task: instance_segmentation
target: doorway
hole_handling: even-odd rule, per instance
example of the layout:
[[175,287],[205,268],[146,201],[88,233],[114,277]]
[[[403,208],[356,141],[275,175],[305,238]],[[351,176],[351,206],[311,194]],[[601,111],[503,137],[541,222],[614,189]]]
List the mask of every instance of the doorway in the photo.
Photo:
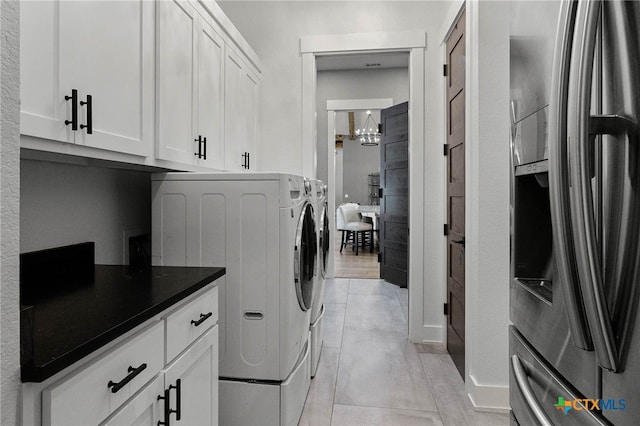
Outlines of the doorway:
[[362,144],[358,135],[366,122],[377,131],[380,115],[380,110],[359,110],[355,111],[337,111],[335,117],[335,141],[334,158],[336,181],[334,195],[337,208],[336,214],[338,229],[343,218],[340,206],[344,209],[355,208],[365,230],[357,233],[339,229],[333,240],[336,278],[359,278],[376,279],[380,278],[380,266],[378,262],[379,244],[378,232],[379,226],[379,190],[380,148],[378,144]]
[[[342,54],[388,52],[409,52],[409,135],[410,139],[409,148],[410,153],[409,164],[411,171],[409,178],[410,203],[409,208],[409,228],[417,235],[437,235],[436,227],[431,227],[425,221],[425,194],[424,185],[426,172],[424,166],[425,152],[431,152],[425,146],[425,134],[430,133],[425,130],[425,84],[426,70],[436,69],[425,61],[426,38],[424,31],[402,31],[398,32],[381,32],[365,34],[332,34],[301,37],[300,50],[302,58],[302,142],[304,148],[302,152],[302,171],[304,175],[316,176],[318,164],[317,157],[317,111],[323,111],[316,106],[317,57]],[[438,305],[438,298],[425,299],[425,264],[431,264],[436,272],[441,270],[438,253],[425,261],[425,246],[422,239],[415,238],[409,241],[409,263],[411,267],[408,277],[409,293],[409,339],[413,341],[438,341],[442,339],[442,326],[438,324],[433,325],[425,323],[425,318],[433,317],[434,323],[439,323],[439,319],[430,314],[431,305]],[[335,273],[332,256],[331,256],[328,273],[330,278]],[[335,235],[335,216],[330,217],[331,235]],[[433,128],[433,133],[438,133],[437,123]],[[327,179],[330,185],[332,177],[330,173]],[[335,212],[335,204],[331,210]],[[437,192],[436,187],[430,188]]]
[[341,248],[343,232],[335,228],[333,243],[334,249],[330,254],[329,267],[333,266],[333,276],[337,278],[380,278],[380,267],[378,260],[377,237],[373,229],[378,230],[379,204],[376,187],[374,183],[379,171],[380,157],[380,146],[362,146],[355,136],[351,140],[350,133],[363,123],[370,111],[375,123],[379,122],[380,110],[393,105],[393,99],[385,99],[327,100],[327,181],[330,204],[328,209],[338,215],[338,207],[345,203],[357,204],[360,215],[371,218],[373,246],[358,250],[357,256],[352,243]]

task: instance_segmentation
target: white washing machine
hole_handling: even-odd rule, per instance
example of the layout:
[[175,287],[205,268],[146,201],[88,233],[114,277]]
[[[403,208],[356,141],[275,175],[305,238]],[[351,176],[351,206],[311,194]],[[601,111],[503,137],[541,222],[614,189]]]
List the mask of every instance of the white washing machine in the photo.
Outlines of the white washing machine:
[[310,384],[310,356],[309,327],[313,293],[315,259],[317,247],[314,212],[309,200],[311,186],[302,177],[276,173],[168,173],[152,175],[152,261],[154,265],[226,266],[226,279],[219,291],[220,306],[219,393],[220,424],[244,424],[295,425],[299,420]]
[[311,197],[311,202],[316,213],[316,227],[318,238],[318,260],[315,275],[314,291],[311,310],[310,324],[311,342],[311,378],[315,377],[320,359],[323,341],[324,293],[328,256],[330,245],[328,208],[327,193],[327,187],[322,181],[314,180],[310,182],[312,186]]

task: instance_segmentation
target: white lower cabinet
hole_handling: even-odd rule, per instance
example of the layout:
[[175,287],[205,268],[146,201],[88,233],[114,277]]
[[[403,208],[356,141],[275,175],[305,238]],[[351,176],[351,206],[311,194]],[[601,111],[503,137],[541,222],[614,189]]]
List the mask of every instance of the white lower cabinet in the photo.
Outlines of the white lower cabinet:
[[[218,425],[218,326],[216,325],[164,370],[165,388],[170,389],[175,389],[177,393],[171,393],[171,406],[173,406],[173,398],[176,397],[175,406],[177,411],[171,421],[176,420],[176,424],[191,425]],[[180,396],[178,401],[178,391]]]
[[97,357],[63,376],[42,385],[41,395],[27,393],[25,400],[42,400],[42,425],[171,425],[218,425],[218,359],[219,349],[217,320],[218,316],[218,287],[213,287],[199,292],[192,297],[160,314],[155,321],[132,331],[131,336],[107,350]]
[[139,425],[156,426],[159,422],[163,421],[164,407],[163,401],[157,398],[164,394],[164,379],[163,375],[158,375],[152,382],[147,385],[109,419],[103,423],[104,426]]
[[82,425],[97,424],[105,419],[161,371],[164,364],[164,325],[160,320],[151,326],[141,331],[87,365],[44,390],[42,396],[44,425]]

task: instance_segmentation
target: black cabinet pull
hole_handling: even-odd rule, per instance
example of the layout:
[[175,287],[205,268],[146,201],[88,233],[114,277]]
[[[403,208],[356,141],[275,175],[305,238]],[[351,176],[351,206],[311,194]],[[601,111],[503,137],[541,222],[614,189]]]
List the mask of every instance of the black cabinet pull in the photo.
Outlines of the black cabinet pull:
[[86,101],[82,101],[81,100],[80,105],[86,105],[87,109],[87,123],[86,125],[82,124],[80,126],[81,129],[87,129],[87,134],[91,134],[93,133],[92,128],[92,96],[87,94]]
[[248,151],[246,154],[246,159],[247,167],[245,168],[250,169],[250,154]]
[[207,158],[207,154],[206,156],[207,150],[207,139],[205,136],[203,139],[203,144],[204,148],[202,157],[205,161]]
[[71,124],[73,131],[76,131],[78,127],[78,122],[77,118],[78,113],[77,104],[78,94],[77,89],[72,89],[72,96],[65,96],[66,101],[72,100],[72,115],[71,120],[65,120],[65,125]]
[[200,314],[200,318],[196,321],[197,320],[191,320],[191,324],[192,324],[197,327],[198,326],[200,325],[206,320],[210,317],[212,316],[212,312],[210,312],[206,314]]
[[108,383],[108,388],[111,388],[111,392],[114,393],[118,392],[121,389],[144,370],[146,369],[147,365],[145,362],[136,368],[129,366],[127,370],[129,374],[123,379],[119,382],[114,382],[110,380]]
[[249,152],[245,152],[242,154],[243,160],[242,168],[249,169],[250,167],[250,154]]
[[176,385],[171,385],[169,386],[169,390],[174,389],[176,390],[176,410],[170,410],[170,412],[172,412],[176,414],[176,421],[180,421],[181,419],[181,379],[177,379],[176,381]]
[[194,156],[197,156],[199,159],[202,158],[202,150],[201,152],[202,142],[201,135],[198,135],[198,138],[193,140],[196,142],[197,142],[198,149],[196,153],[194,153]]
[[163,395],[157,397],[157,401],[164,400],[164,421],[158,421],[156,426],[170,426],[170,414],[173,412],[170,408],[170,389],[165,389]]

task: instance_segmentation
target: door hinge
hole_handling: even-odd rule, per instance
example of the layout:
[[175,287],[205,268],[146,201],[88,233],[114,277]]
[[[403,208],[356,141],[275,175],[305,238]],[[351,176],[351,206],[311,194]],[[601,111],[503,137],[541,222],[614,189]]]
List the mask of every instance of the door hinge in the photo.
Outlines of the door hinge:
[[449,303],[444,303],[444,307],[443,312],[445,316],[448,316],[449,315],[448,304]]
[[378,132],[379,134],[383,134],[383,127],[382,123],[379,123],[378,126]]
[[449,233],[449,229],[448,224],[444,224],[443,228],[443,232],[446,237]]
[[444,144],[443,147],[443,155],[446,156],[448,155],[448,144]]
[[377,258],[378,263],[382,263],[382,254],[383,253],[379,252]]
[[445,76],[445,78],[448,74],[448,68],[447,64],[443,64],[443,76]]
[[378,191],[378,198],[381,199],[383,198],[383,188],[379,188]]

